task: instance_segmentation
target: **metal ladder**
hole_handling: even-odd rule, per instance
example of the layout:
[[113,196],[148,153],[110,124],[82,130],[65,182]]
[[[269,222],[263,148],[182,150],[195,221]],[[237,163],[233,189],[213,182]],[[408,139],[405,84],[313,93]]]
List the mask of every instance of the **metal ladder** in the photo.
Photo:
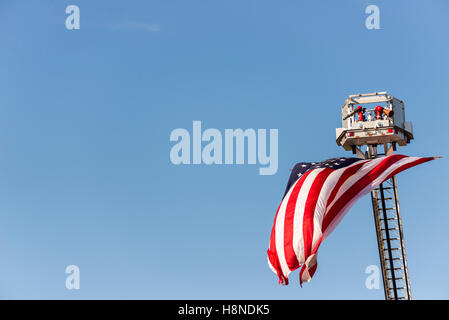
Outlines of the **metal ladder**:
[[[396,177],[393,177],[381,184],[371,192],[372,203],[378,244],[380,261],[382,272],[385,295],[386,300],[411,300],[411,294],[407,264],[403,233],[398,196]],[[373,159],[386,154],[392,154],[393,146],[383,154],[377,154],[377,146],[369,146],[365,157]],[[386,144],[383,149],[387,150]]]

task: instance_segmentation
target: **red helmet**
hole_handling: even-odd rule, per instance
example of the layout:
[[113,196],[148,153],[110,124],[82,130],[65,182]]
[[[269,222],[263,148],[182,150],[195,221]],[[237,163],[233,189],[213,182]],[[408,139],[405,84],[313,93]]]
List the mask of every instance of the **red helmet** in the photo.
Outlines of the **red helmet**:
[[378,106],[375,108],[375,111],[382,112],[383,108],[384,107]]
[[356,111],[362,112],[363,109],[362,106],[358,106],[356,109],[358,110]]

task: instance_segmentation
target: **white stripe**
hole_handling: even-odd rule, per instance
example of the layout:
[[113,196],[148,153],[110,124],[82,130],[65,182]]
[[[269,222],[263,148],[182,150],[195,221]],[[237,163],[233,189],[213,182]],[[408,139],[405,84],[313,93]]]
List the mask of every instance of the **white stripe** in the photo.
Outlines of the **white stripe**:
[[319,173],[325,169],[321,168],[319,169],[313,169],[307,177],[303,184],[296,200],[294,216],[293,229],[293,240],[292,245],[300,265],[304,263],[305,259],[303,237],[303,220],[305,204],[312,184]]

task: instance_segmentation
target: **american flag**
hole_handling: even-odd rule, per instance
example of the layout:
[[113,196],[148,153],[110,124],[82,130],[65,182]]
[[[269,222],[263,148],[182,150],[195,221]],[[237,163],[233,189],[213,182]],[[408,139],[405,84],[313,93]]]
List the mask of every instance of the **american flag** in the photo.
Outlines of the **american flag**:
[[279,277],[279,283],[288,285],[288,277],[291,272],[302,266],[300,273],[300,284],[310,281],[317,269],[317,252],[321,243],[335,228],[352,205],[361,197],[370,192],[380,184],[400,172],[414,166],[434,159],[434,157],[410,157],[403,155],[393,155],[369,160],[354,158],[333,158],[322,162],[312,163],[307,162],[297,163],[292,170],[285,194],[278,208],[272,230],[268,252],[268,263],[270,267]]

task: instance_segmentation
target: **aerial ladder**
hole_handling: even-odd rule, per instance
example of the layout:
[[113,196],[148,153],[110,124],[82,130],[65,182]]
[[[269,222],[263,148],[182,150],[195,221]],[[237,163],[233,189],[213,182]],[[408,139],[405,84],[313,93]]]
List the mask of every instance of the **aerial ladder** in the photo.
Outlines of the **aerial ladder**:
[[[406,146],[413,138],[413,130],[411,122],[405,121],[404,102],[385,92],[351,95],[347,98],[342,108],[342,128],[336,128],[336,142],[346,150],[351,151],[361,159],[372,159],[392,155],[398,146]],[[371,192],[371,196],[383,282],[385,296],[385,300],[411,300],[411,293],[400,208],[399,203],[396,177],[394,176],[381,184]]]

